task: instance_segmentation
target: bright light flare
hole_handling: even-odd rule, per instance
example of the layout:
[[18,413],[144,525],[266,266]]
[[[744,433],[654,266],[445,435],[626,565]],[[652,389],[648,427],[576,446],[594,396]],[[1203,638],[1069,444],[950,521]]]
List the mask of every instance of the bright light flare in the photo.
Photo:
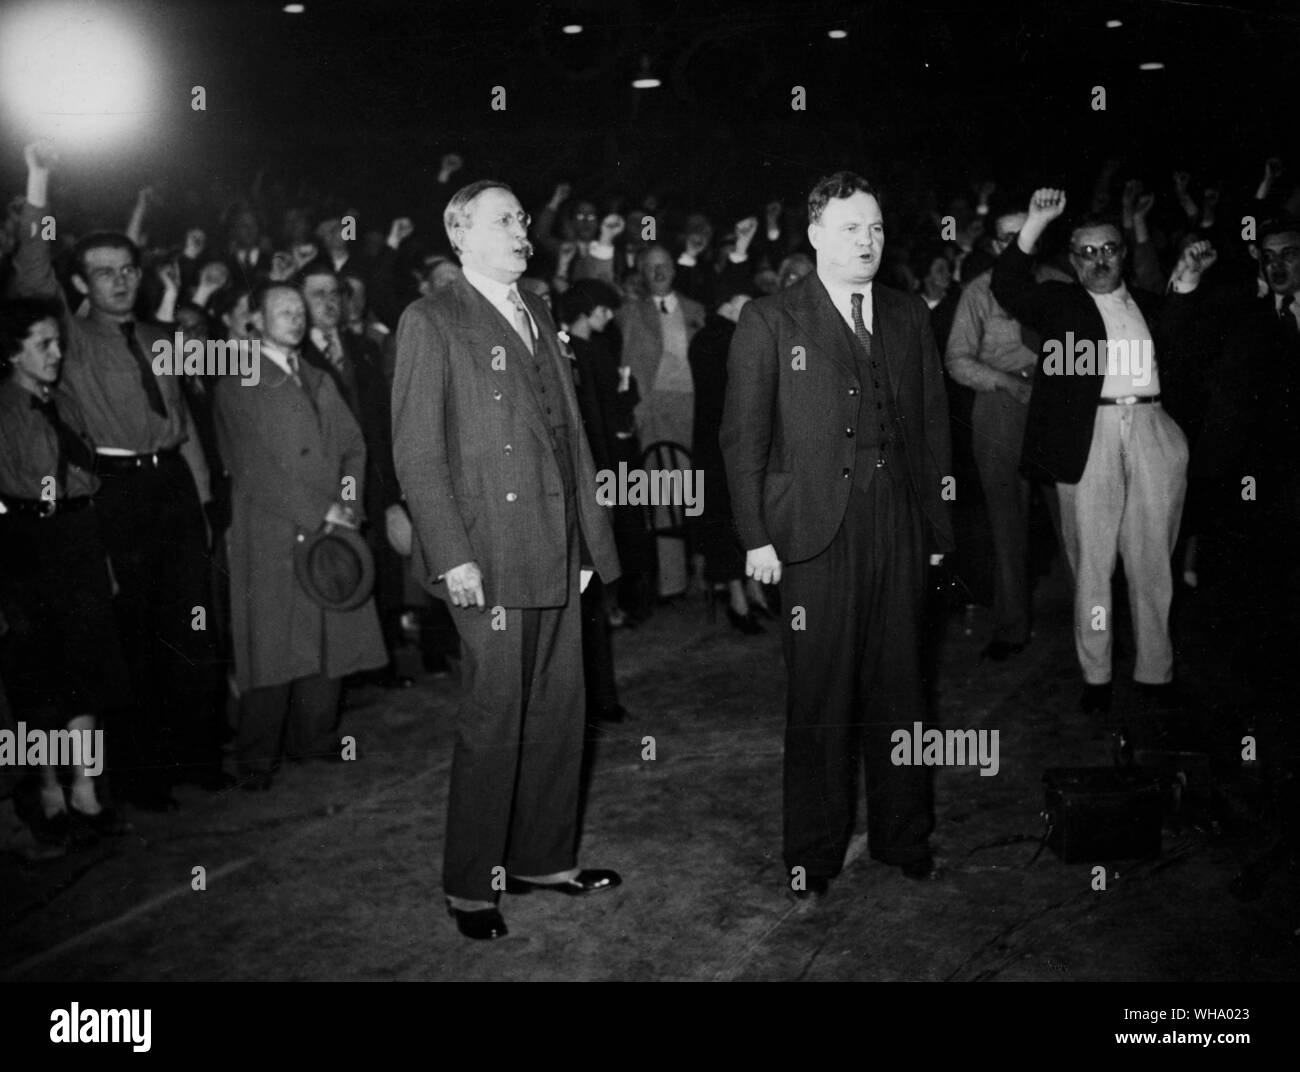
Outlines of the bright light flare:
[[50,138],[59,143],[80,148],[119,140],[159,110],[143,35],[123,17],[102,4],[79,3],[35,4],[9,12],[0,23],[0,95],[19,124],[32,136]]

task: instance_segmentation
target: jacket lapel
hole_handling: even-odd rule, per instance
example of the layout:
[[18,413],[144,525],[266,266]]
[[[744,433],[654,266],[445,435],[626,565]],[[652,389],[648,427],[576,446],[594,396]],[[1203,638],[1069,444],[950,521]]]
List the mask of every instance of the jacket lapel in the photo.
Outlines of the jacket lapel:
[[887,287],[877,287],[873,286],[873,334],[881,340],[891,393],[897,403],[902,366],[906,359],[906,351],[904,331],[905,308],[902,304],[902,295],[897,295]]
[[804,281],[796,285],[800,290],[797,300],[791,302],[790,311],[792,317],[817,348],[831,355],[846,376],[855,384],[859,379],[855,360],[847,334],[847,326],[815,271],[808,274]]
[[[532,358],[512,325],[474,286],[462,277],[453,284],[457,301],[457,319],[459,328],[467,340],[470,359],[476,363],[483,374],[521,414],[543,443],[550,443],[549,428],[541,416],[540,407],[525,373],[523,363]],[[534,318],[538,323],[540,336],[542,324],[534,309]],[[506,348],[504,355],[494,352],[498,346]],[[502,355],[505,368],[500,368]],[[543,345],[539,336],[538,345]]]

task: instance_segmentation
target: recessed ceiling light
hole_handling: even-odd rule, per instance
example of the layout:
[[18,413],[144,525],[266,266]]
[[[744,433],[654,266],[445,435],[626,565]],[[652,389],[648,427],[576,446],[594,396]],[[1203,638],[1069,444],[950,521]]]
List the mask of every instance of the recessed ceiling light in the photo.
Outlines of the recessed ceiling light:
[[1158,61],[1152,61],[1139,64],[1139,69],[1143,71],[1152,71],[1163,70],[1165,67],[1165,63]]
[[573,23],[571,24],[567,24],[562,27],[562,33],[569,35],[575,35],[583,33],[583,27],[579,24]]
[[293,14],[302,14],[305,10],[305,5],[298,3],[291,3],[284,5],[283,10],[284,13]]
[[1118,19],[1111,19],[1106,21],[1106,28],[1112,29],[1121,28],[1123,25],[1122,21]]
[[838,28],[829,30],[827,35],[830,39],[837,40],[844,39],[848,36],[847,31]]

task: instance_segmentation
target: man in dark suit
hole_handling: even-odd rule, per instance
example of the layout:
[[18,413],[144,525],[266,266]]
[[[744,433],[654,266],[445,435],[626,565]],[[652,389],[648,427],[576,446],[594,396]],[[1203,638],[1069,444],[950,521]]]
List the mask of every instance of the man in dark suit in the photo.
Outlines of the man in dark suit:
[[1210,336],[1220,349],[1220,362],[1210,378],[1209,400],[1201,435],[1192,451],[1191,474],[1212,481],[1216,494],[1211,530],[1221,543],[1224,590],[1232,593],[1226,635],[1249,688],[1239,693],[1244,726],[1260,733],[1261,753],[1295,756],[1300,737],[1294,720],[1294,660],[1300,628],[1300,562],[1289,548],[1300,528],[1300,482],[1296,462],[1300,449],[1300,221],[1285,218],[1261,223],[1258,244],[1261,274],[1268,292],[1226,316]]
[[1178,376],[1176,357],[1197,312],[1192,294],[1215,255],[1206,241],[1191,244],[1172,275],[1174,293],[1166,298],[1128,291],[1122,276],[1125,252],[1120,226],[1103,218],[1084,217],[1071,229],[1070,260],[1079,282],[1034,281],[1031,254],[1044,229],[1065,210],[1065,194],[1046,187],[1035,192],[1018,238],[997,260],[992,279],[992,295],[1010,315],[1039,332],[1043,339],[1026,428],[1021,461],[1031,474],[1055,481],[1059,498],[1063,540],[1075,581],[1075,640],[1085,685],[1080,703],[1087,712],[1106,712],[1111,706],[1111,582],[1117,554],[1124,556],[1138,652],[1133,678],[1154,703],[1166,710],[1178,707],[1168,620],[1173,588],[1170,563],[1185,498],[1188,449],[1185,435],[1161,404],[1161,394]]
[[929,770],[891,763],[891,732],[925,719],[920,650],[928,547],[932,564],[952,547],[951,528],[941,493],[950,458],[947,408],[941,364],[924,302],[872,284],[884,249],[883,223],[877,196],[862,177],[841,171],[819,182],[809,197],[809,237],[817,255],[817,271],[777,294],[748,303],[742,311],[730,351],[726,405],[720,437],[736,523],[746,550],[746,574],[763,583],[780,583],[783,609],[792,616],[782,634],[789,682],[785,752],[785,859],[798,894],[821,893],[840,871],[854,824],[859,752],[866,762],[870,854],[918,879],[935,875],[928,839],[933,823]]
[[593,570],[608,584],[620,573],[608,515],[597,503],[594,469],[566,360],[544,302],[516,287],[532,249],[526,238],[529,218],[508,186],[485,180],[460,189],[445,209],[444,225],[464,268],[464,278],[408,306],[399,323],[393,403],[395,465],[415,525],[415,567],[426,586],[468,612],[457,616],[464,651],[463,688],[451,779],[443,878],[450,911],[467,937],[489,939],[507,933],[496,903],[497,893],[548,889],[572,895],[608,889],[621,881],[615,872],[577,869],[576,845],[584,712],[580,595]]

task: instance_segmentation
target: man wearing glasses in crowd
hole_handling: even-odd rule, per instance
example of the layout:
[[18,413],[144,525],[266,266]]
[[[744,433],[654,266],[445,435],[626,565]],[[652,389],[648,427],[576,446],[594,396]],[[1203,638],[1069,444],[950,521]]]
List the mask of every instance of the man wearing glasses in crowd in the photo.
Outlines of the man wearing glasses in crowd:
[[172,340],[173,331],[136,319],[141,277],[138,249],[126,235],[102,232],[82,237],[73,252],[71,281],[90,306],[86,317],[72,316],[51,262],[51,242],[44,239],[51,154],[39,145],[27,147],[28,180],[21,244],[14,258],[13,289],[18,296],[46,298],[60,303],[65,344],[64,383],[80,404],[97,453],[95,469],[102,484],[94,502],[118,591],[113,602],[136,701],[133,717],[105,717],[113,792],[144,809],[161,810],[176,806],[169,790],[176,781],[191,781],[215,791],[230,783],[221,771],[214,690],[215,654],[208,630],[194,629],[194,608],[211,606],[206,558],[208,535],[201,502],[210,499],[207,469],[178,377],[153,374],[154,343]]
[[1140,691],[1164,711],[1178,708],[1168,621],[1173,588],[1170,560],[1178,532],[1186,489],[1188,446],[1184,433],[1161,405],[1161,378],[1176,376],[1180,344],[1192,327],[1192,293],[1217,255],[1204,240],[1188,245],[1175,269],[1167,298],[1128,290],[1122,276],[1126,250],[1117,224],[1096,216],[1078,220],[1070,234],[1070,261],[1079,282],[1034,282],[1031,254],[1046,227],[1064,212],[1066,199],[1061,189],[1037,189],[1017,240],[999,257],[992,279],[992,295],[1013,316],[1041,332],[1043,341],[1023,444],[1023,464],[1057,483],[1063,539],[1075,580],[1075,640],[1085,684],[1081,704],[1086,712],[1109,712],[1111,704],[1112,657],[1111,580],[1118,553],[1124,560],[1137,649],[1134,677]]

